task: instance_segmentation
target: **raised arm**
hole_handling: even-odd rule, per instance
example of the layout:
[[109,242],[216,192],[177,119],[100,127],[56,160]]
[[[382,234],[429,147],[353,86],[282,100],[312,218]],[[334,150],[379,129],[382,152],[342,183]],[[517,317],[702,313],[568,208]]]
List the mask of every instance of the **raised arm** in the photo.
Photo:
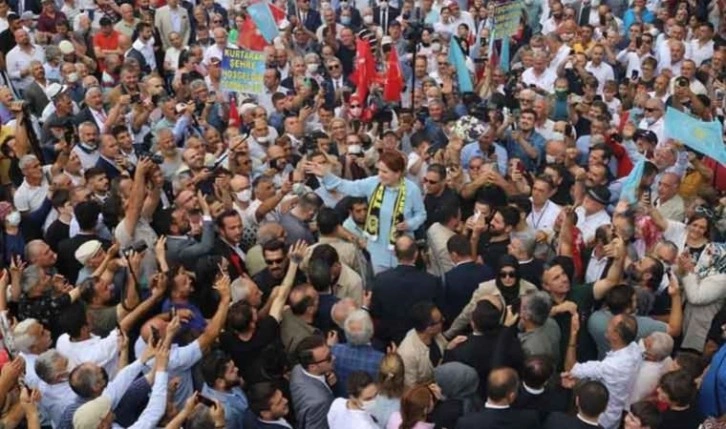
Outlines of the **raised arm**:
[[220,301],[216,312],[211,320],[206,327],[204,331],[197,340],[200,348],[204,353],[209,349],[216,339],[224,326],[231,301],[230,280],[229,276],[225,274],[218,279],[213,287],[220,294]]
[[125,213],[123,226],[126,228],[127,235],[134,236],[135,227],[139,219],[145,195],[145,191],[146,187],[145,180],[146,173],[152,168],[153,164],[151,160],[147,158],[142,158],[138,163],[135,171],[131,194],[129,198],[128,206]]
[[627,253],[623,241],[618,236],[609,244],[605,246],[605,253],[607,257],[612,258],[613,261],[608,271],[606,278],[598,280],[593,287],[593,295],[596,300],[601,300],[610,289],[620,283],[622,277],[626,254]]
[[276,319],[279,322],[282,318],[282,311],[294,282],[297,272],[299,264],[301,263],[307,250],[307,244],[303,241],[299,241],[290,248],[290,261],[288,269],[278,293],[275,297],[270,308],[269,315]]
[[124,332],[128,332],[135,327],[137,323],[143,316],[154,308],[164,297],[167,283],[165,274],[161,273],[157,273],[151,281],[151,295],[145,300],[138,305],[130,312],[120,319],[119,324],[120,329]]

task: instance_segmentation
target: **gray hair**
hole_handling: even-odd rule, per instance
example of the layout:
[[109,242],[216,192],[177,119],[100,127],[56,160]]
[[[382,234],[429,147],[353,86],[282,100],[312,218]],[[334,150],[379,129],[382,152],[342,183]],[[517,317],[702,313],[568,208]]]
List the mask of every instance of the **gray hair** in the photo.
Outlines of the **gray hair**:
[[345,319],[344,326],[345,337],[350,345],[364,345],[369,344],[374,333],[373,323],[369,314],[366,310],[359,309],[354,311]]
[[55,366],[59,359],[63,359],[66,358],[55,349],[50,349],[39,355],[36,360],[34,369],[39,378],[48,384],[56,384],[61,374]]
[[89,87],[86,89],[86,93],[84,97],[84,100],[87,100],[89,96],[97,92],[102,94],[101,88],[97,86],[91,86],[93,87]]
[[23,292],[27,293],[37,285],[40,281],[44,273],[41,268],[36,265],[30,265],[23,271],[21,279],[21,287]]
[[24,170],[30,163],[34,161],[38,161],[39,162],[38,158],[35,155],[29,154],[20,158],[19,163],[19,169]]
[[190,89],[193,91],[195,91],[200,88],[204,87],[205,88],[207,87],[206,83],[202,80],[200,79],[199,79],[192,81],[190,84]]
[[31,263],[35,256],[37,252],[37,248],[41,245],[46,243],[41,239],[36,239],[27,243],[24,250],[25,255],[25,259]]
[[79,133],[81,129],[81,128],[94,127],[92,128],[97,129],[97,126],[95,122],[89,121],[84,121],[86,122],[82,122],[78,127]]
[[548,293],[541,291],[537,291],[526,294],[522,297],[521,304],[520,315],[522,318],[531,322],[537,326],[542,326],[548,318],[552,307],[552,301],[550,296]]
[[36,319],[30,318],[22,321],[17,324],[12,331],[13,337],[13,343],[16,350],[25,353],[30,353],[30,350],[37,340],[37,337],[31,334],[30,331],[32,327],[39,323]]
[[243,282],[243,277],[239,277],[230,284],[230,288],[232,300],[232,304],[241,301],[246,301],[250,293],[250,289],[247,283]]
[[659,362],[664,360],[672,353],[674,345],[674,340],[670,335],[664,332],[654,332],[647,337],[652,340],[650,346],[647,350],[648,354],[653,357],[654,360]]

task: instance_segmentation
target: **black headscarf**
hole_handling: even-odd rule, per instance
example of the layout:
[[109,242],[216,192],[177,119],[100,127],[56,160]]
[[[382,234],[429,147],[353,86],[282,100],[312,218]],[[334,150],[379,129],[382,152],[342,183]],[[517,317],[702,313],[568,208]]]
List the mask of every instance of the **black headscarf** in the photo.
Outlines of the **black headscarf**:
[[[521,277],[518,260],[509,254],[505,254],[500,257],[498,262],[498,266],[495,279],[496,285],[503,297],[506,305],[512,305],[519,297],[520,292],[519,284]],[[508,287],[503,284],[499,275],[500,271],[505,267],[512,267],[515,272],[515,283],[512,287]]]

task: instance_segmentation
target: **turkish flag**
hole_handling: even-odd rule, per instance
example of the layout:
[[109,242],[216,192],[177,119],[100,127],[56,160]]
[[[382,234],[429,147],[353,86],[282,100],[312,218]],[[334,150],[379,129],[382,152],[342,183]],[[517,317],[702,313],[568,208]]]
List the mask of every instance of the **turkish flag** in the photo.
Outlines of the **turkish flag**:
[[350,79],[355,83],[357,88],[356,93],[361,101],[365,102],[370,84],[376,76],[376,71],[375,60],[372,53],[370,45],[367,41],[358,38],[356,41],[356,54],[355,71],[351,74]]
[[383,89],[383,93],[384,101],[391,102],[399,102],[403,91],[404,83],[401,67],[396,50],[392,48],[389,52],[384,76]]

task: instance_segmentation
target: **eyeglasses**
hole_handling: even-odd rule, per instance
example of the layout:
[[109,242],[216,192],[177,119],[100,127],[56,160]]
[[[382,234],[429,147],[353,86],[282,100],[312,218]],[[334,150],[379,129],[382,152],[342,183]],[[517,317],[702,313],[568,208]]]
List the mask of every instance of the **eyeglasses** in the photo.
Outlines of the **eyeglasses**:
[[422,181],[424,183],[432,184],[434,185],[440,183],[437,181],[431,180],[427,178],[423,178]]
[[514,278],[516,277],[516,273],[513,271],[502,271],[499,273],[499,277],[501,278],[505,278],[509,277],[510,278]]
[[359,104],[352,104],[351,103],[350,108],[359,108],[362,106]]
[[284,258],[280,258],[276,259],[265,259],[265,263],[268,265],[272,266],[273,265],[282,265],[283,261],[284,263]]
[[448,64],[445,62],[438,62],[437,64],[440,66],[445,66]]
[[338,64],[332,64],[328,66],[328,68],[329,70],[340,69],[340,65]]
[[646,108],[648,107],[644,108],[644,111],[647,112],[652,112],[650,113],[655,112],[660,110],[656,108]]

